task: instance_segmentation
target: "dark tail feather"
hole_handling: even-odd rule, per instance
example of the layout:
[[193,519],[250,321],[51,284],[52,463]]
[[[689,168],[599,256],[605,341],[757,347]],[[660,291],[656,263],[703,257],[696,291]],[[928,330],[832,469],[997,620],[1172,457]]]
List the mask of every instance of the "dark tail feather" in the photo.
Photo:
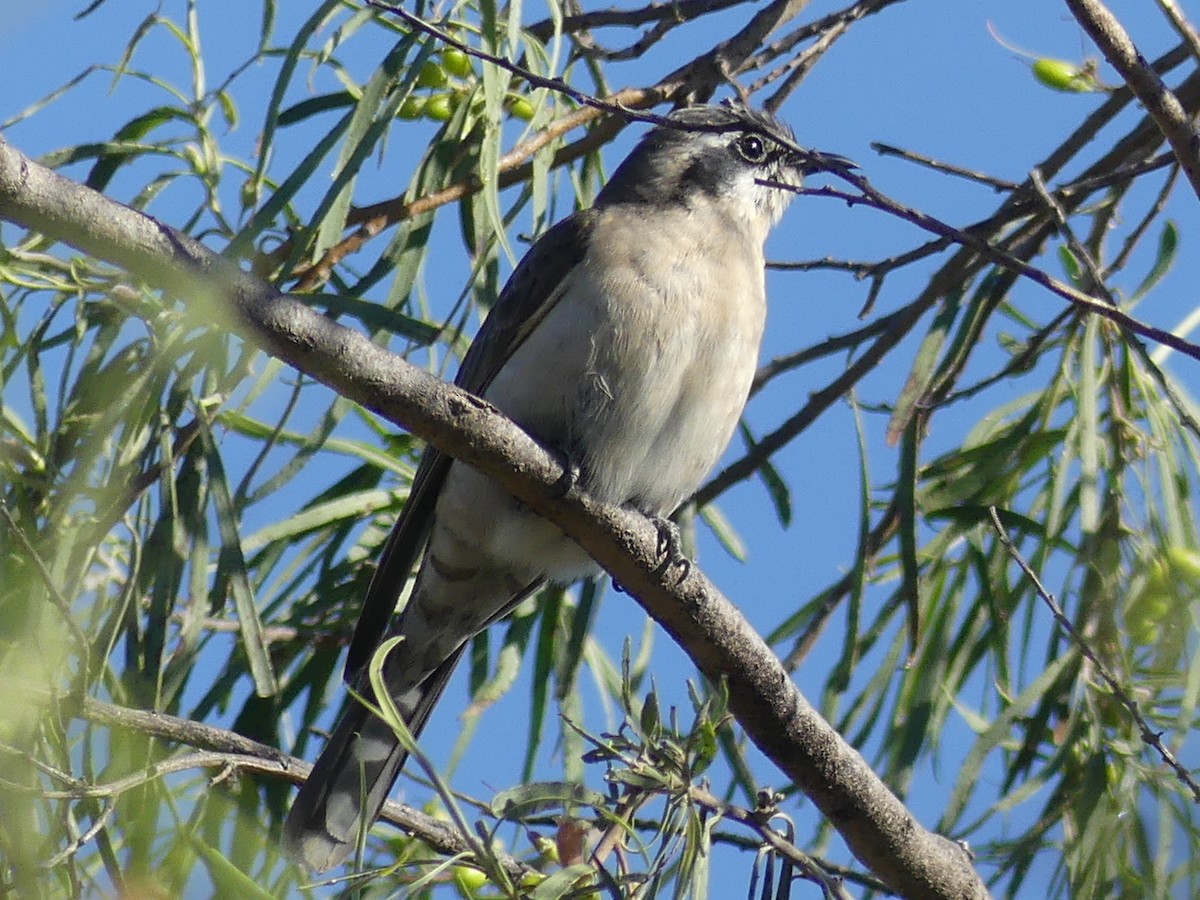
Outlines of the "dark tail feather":
[[[346,710],[292,805],[284,827],[285,849],[290,857],[313,871],[323,872],[342,862],[354,850],[360,830],[369,828],[377,818],[407,757],[391,728],[356,701]],[[465,644],[418,686],[396,700],[396,705],[413,736],[419,735],[462,654]]]

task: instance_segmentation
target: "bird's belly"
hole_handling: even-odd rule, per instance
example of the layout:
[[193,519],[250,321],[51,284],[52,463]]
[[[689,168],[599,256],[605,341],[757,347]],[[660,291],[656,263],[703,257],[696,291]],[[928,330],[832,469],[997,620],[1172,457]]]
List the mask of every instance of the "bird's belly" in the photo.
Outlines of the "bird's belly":
[[[722,453],[738,421],[755,370],[765,314],[760,267],[737,285],[747,285],[738,301],[703,307],[714,295],[707,285],[720,274],[693,261],[686,274],[651,289],[638,267],[607,267],[573,286],[513,354],[484,394],[490,401],[543,442],[565,453],[580,473],[582,487],[604,503],[629,504],[651,515],[666,515],[696,489]],[[485,555],[545,574],[564,583],[597,570],[590,558],[575,544],[491,482],[455,464],[445,491],[455,509],[471,511],[470,538]]]
[[[695,490],[725,449],[743,408],[756,367],[765,314],[761,275],[732,279],[738,290],[725,297],[710,286],[721,277],[713,267],[694,258],[679,276],[643,293],[644,303],[603,305],[605,319],[590,340],[587,365],[572,419],[572,437],[589,490],[604,501],[630,504],[653,516],[670,513]],[[635,293],[627,287],[616,296]]]

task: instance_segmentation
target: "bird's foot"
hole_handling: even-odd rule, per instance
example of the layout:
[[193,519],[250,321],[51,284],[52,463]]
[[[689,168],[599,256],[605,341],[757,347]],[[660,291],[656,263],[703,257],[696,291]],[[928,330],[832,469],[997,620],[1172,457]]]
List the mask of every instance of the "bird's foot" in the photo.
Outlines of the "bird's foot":
[[681,583],[690,573],[692,562],[683,552],[681,534],[678,525],[670,519],[659,516],[649,516],[657,531],[656,553],[662,560],[656,573],[661,575],[676,567],[680,570],[678,579]]
[[[654,572],[661,577],[673,568],[679,568],[678,581],[682,582],[690,574],[692,563],[682,550],[682,537],[678,527],[672,520],[656,515],[647,515],[657,532],[656,555],[662,560]],[[617,593],[628,593],[627,589],[613,577],[612,585]],[[642,512],[631,504],[627,504],[625,508],[638,512]]]
[[565,497],[573,488],[577,486],[581,478],[581,468],[567,451],[558,450],[557,454],[563,468],[562,473],[555,485],[555,497],[560,498]]

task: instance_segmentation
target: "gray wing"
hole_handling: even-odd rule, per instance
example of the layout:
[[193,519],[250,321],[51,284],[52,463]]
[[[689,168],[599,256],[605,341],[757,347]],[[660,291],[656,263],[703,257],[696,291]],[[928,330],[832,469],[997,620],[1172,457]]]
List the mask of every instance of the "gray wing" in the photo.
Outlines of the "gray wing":
[[[454,383],[475,394],[483,394],[500,369],[560,298],[567,276],[586,253],[597,214],[591,209],[577,212],[549,229],[532,247],[514,271],[465,356]],[[384,638],[404,585],[427,539],[436,502],[452,459],[431,446],[423,454],[406,504],[389,537],[369,587],[350,646],[344,674],[346,682],[353,683]]]

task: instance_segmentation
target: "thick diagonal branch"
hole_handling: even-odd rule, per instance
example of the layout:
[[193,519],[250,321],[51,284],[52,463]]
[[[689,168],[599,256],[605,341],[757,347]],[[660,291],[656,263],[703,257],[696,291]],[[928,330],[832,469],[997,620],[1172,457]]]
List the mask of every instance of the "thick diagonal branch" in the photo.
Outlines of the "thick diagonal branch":
[[574,487],[563,495],[561,465],[556,456],[485,402],[429,375],[236,267],[197,242],[156,221],[38,165],[0,140],[0,216],[114,264],[200,308],[201,321],[213,322],[216,311],[224,310],[230,328],[275,356],[491,476],[528,505],[558,525],[610,572],[673,637],[711,680],[727,679],[731,707],[752,740],[798,785],[837,828],[856,856],[897,892],[910,898],[982,898],[989,895],[961,846],[922,828],[861,757],[806,701],[766,643],[695,565],[679,580],[676,568],[660,566],[657,527],[637,513],[600,505]]

